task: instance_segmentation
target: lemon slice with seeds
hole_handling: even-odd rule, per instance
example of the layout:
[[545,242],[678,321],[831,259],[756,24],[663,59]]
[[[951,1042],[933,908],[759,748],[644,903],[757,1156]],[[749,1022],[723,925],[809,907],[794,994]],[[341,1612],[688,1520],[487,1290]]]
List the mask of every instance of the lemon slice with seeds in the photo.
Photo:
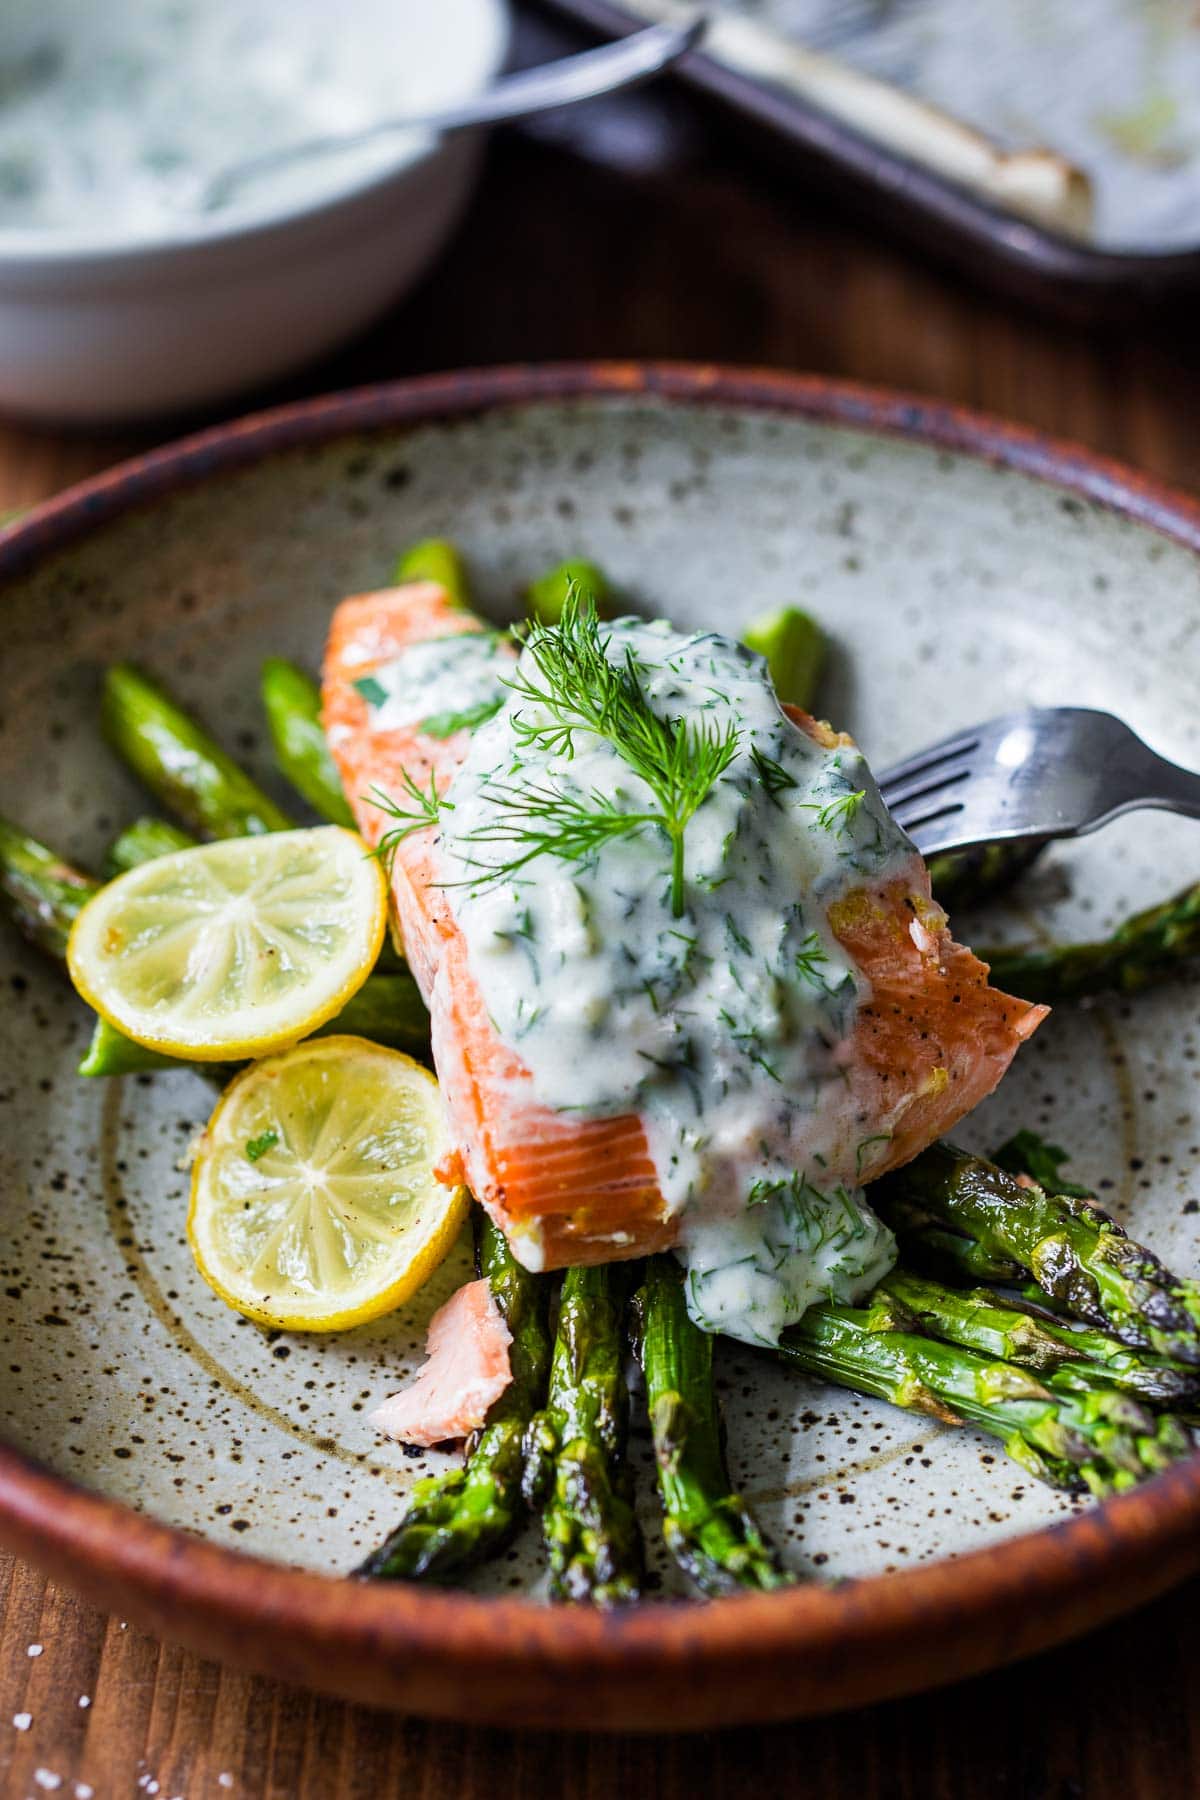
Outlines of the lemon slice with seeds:
[[352,1036],[315,1039],[251,1066],[227,1088],[208,1123],[194,1163],[187,1234],[204,1279],[235,1309],[260,1323],[291,1330],[330,1331],[358,1325],[395,1308],[424,1283],[452,1246],[467,1211],[467,1191],[440,1184],[432,1170],[448,1148],[447,1126],[437,1082],[429,1071],[408,1057]]
[[111,1024],[141,1044],[189,1060],[241,1060],[262,1055],[307,1035],[333,1017],[365,980],[379,952],[386,921],[387,903],[384,873],[354,832],[331,826],[228,840],[160,856],[109,883],[80,911],[67,945],[70,975],[82,997]]

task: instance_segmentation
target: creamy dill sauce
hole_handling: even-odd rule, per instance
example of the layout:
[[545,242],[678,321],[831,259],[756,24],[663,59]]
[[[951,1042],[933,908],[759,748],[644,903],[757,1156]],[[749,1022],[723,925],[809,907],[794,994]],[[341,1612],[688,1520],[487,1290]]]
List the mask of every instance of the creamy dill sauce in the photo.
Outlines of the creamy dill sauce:
[[433,720],[435,736],[450,736],[449,727],[480,725],[500,707],[507,697],[502,681],[513,672],[511,641],[501,633],[478,631],[434,639],[412,646],[399,658],[372,671],[354,684],[369,704],[372,730],[391,730],[417,724],[428,731]]
[[[98,231],[118,239],[191,228],[201,182],[242,159],[318,136],[354,131],[386,115],[414,111],[446,85],[442,71],[406,53],[414,29],[401,21],[399,49],[383,15],[373,35],[370,7],[337,22],[317,4],[277,7],[260,0],[94,0],[82,7],[69,0],[9,0],[0,11],[0,227]],[[290,203],[334,187],[349,165],[310,161],[262,178],[228,203]],[[345,153],[367,172],[396,151],[398,138],[385,147]]]
[[[890,819],[859,751],[815,744],[783,717],[761,658],[716,634],[681,635],[665,624],[624,619],[609,628],[608,660],[634,653],[645,695],[660,718],[702,718],[739,732],[736,753],[686,827],[683,914],[673,913],[670,847],[663,829],[649,823],[574,862],[543,853],[509,879],[489,879],[489,867],[510,862],[522,844],[496,842],[498,795],[535,788],[582,797],[605,795],[623,811],[647,811],[652,793],[610,744],[589,732],[574,732],[569,756],[532,745],[520,727],[543,723],[536,706],[502,686],[512,661],[490,670],[500,709],[477,729],[440,814],[438,851],[443,879],[494,1026],[526,1063],[541,1103],[583,1118],[637,1112],[644,1121],[662,1192],[679,1221],[689,1312],[706,1329],[769,1345],[822,1296],[853,1301],[880,1278],[894,1261],[894,1242],[845,1171],[863,1172],[880,1143],[856,1122],[846,1079],[850,1034],[867,986],[831,932],[827,909],[855,887],[883,882],[911,867],[912,846]],[[426,645],[412,649],[389,670],[387,696],[372,719],[382,725],[387,707],[416,709]],[[480,647],[460,638],[466,692],[475,693]]]

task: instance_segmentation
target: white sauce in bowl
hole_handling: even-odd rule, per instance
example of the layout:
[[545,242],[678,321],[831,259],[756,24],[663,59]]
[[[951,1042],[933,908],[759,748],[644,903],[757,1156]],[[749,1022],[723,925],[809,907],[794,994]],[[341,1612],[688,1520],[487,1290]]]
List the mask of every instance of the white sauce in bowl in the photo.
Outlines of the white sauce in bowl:
[[420,111],[468,93],[485,79],[490,50],[456,29],[457,0],[351,0],[335,8],[317,0],[70,0],[9,0],[0,13],[0,231],[97,234],[119,242],[193,233],[199,222],[290,208],[412,159],[429,140],[409,132],[332,157],[307,160],[255,179],[212,215],[196,213],[202,182],[241,160],[314,137],[353,131],[387,117]]

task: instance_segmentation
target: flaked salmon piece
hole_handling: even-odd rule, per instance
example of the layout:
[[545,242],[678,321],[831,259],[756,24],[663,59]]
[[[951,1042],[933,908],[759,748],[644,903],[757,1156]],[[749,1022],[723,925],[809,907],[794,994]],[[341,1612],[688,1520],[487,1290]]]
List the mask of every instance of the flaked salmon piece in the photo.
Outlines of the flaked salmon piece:
[[[582,1120],[552,1111],[536,1099],[528,1066],[496,1033],[470,965],[466,942],[442,890],[434,884],[432,829],[403,838],[393,863],[392,890],[398,934],[430,1010],[434,1061],[447,1105],[456,1153],[447,1164],[466,1180],[528,1267],[544,1268],[641,1256],[673,1245],[680,1228],[661,1191],[643,1120],[636,1114]],[[907,1161],[970,1111],[996,1086],[1020,1044],[1034,1031],[1047,1011],[989,987],[986,966],[951,937],[945,915],[932,899],[926,867],[915,853],[902,878],[854,889],[829,914],[835,935],[871,985],[871,999],[858,1008],[846,1062],[857,1127],[844,1167],[829,1170],[831,1179],[858,1184]],[[434,584],[422,583],[346,600],[334,615],[325,664],[323,705],[330,745],[362,833],[373,846],[387,830],[387,816],[368,798],[373,787],[397,793],[403,774],[445,791],[465,755],[468,735],[433,740],[417,728],[372,732],[366,703],[352,683],[421,641],[481,627]],[[790,707],[792,722],[826,748],[850,740]]]
[[369,1416],[382,1433],[397,1440],[426,1447],[464,1438],[484,1425],[489,1410],[512,1380],[509,1352],[511,1333],[486,1279],[464,1284],[435,1314],[427,1331],[427,1361],[414,1378]]

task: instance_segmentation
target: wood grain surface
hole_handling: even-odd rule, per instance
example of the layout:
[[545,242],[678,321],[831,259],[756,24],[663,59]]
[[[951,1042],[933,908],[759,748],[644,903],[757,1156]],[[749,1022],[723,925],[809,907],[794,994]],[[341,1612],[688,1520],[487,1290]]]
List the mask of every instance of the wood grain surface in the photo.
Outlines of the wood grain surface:
[[[408,1793],[422,1800],[508,1800],[508,1796],[756,1796],[780,1793],[857,1800],[1171,1800],[1200,1792],[1200,1583],[1071,1648],[950,1691],[818,1723],[683,1739],[580,1738],[521,1735],[404,1721],[224,1671],[86,1608],[26,1567],[0,1558],[0,1781],[4,1795],[106,1800],[109,1796],[329,1800]],[[673,106],[630,115],[639,155],[597,130],[575,155],[545,136],[498,142],[465,229],[434,275],[411,300],[339,357],[249,404],[409,373],[507,360],[640,355],[779,365],[898,385],[995,411],[1122,457],[1183,487],[1200,488],[1200,342],[1192,326],[1147,318],[1138,327],[1093,334],[1016,311],[905,256]],[[196,421],[115,438],[0,424],[0,512],[22,506]]]

